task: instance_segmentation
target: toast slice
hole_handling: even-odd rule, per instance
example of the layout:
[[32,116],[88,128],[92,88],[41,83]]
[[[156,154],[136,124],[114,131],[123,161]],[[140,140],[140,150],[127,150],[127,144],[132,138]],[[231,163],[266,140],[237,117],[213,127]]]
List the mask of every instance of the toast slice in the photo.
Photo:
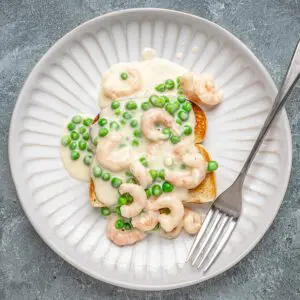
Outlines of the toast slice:
[[[213,172],[207,174],[203,182],[197,187],[189,191],[189,199],[185,202],[199,204],[213,201],[216,195],[216,189],[215,176]],[[210,162],[210,156],[206,149],[201,145],[205,137],[207,126],[207,120],[205,112],[197,105],[192,104],[195,115],[196,120],[195,131],[195,145],[206,160]],[[92,178],[90,178],[89,187],[89,199],[93,207],[104,207],[105,205],[98,200],[95,193],[95,186]],[[99,114],[94,118],[93,124],[97,122],[99,118]]]
[[[214,200],[216,196],[216,184],[214,171],[209,173],[207,173],[205,178],[200,184],[200,185],[193,189],[189,190],[189,199],[184,202],[189,203],[205,203],[210,202]],[[195,144],[195,145],[206,161],[211,161],[210,156],[207,150],[200,144]]]

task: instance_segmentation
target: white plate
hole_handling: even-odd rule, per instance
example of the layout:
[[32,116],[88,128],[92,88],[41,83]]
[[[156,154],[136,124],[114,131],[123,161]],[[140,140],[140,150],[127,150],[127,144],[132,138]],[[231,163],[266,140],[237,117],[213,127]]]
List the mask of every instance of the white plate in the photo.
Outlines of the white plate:
[[[97,114],[97,95],[101,74],[112,64],[121,61],[139,60],[143,47],[154,47],[161,57],[174,61],[195,72],[208,72],[215,76],[218,85],[222,87],[225,95],[224,103],[208,114],[208,130],[205,145],[220,165],[217,175],[218,193],[227,188],[236,176],[260,129],[276,93],[276,88],[271,78],[259,61],[237,38],[217,25],[203,19],[179,12],[156,9],[134,9],[114,13],[96,18],[76,28],[56,43],[44,56],[30,74],[21,92],[14,110],[10,128],[9,153],[12,173],[22,206],[35,229],[49,246],[66,260],[84,272],[98,279],[117,285],[133,289],[154,290],[172,289],[198,283],[223,272],[234,265],[252,249],[265,233],[275,217],[287,187],[291,166],[291,136],[287,117],[284,110],[271,131],[253,165],[244,186],[243,213],[238,225],[225,250],[210,271],[203,276],[183,262],[193,238],[184,235],[172,241],[153,236],[132,247],[119,248],[110,243],[104,236],[104,220],[88,202],[87,185],[70,178],[64,169],[60,158],[59,147],[61,129],[70,114],[80,111]],[[199,48],[198,52],[192,51],[195,45]],[[176,53],[183,53],[181,60]]]

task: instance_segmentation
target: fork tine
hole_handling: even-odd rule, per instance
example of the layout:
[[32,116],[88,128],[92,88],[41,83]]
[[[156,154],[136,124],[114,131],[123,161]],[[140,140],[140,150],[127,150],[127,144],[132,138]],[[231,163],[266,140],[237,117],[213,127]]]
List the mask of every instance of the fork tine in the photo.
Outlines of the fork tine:
[[194,240],[187,257],[186,262],[188,262],[193,253],[195,249],[199,243],[213,215],[213,211],[214,210],[210,209],[206,216],[202,226],[201,227],[197,235]]
[[209,229],[208,227],[208,232],[205,238],[205,239],[201,245],[199,250],[198,251],[198,252],[192,263],[192,267],[193,266],[199,257],[202,251],[203,250],[210,239],[212,235],[213,234],[216,227],[219,222],[222,215],[219,211],[220,210],[215,210],[216,213],[214,218],[212,222],[214,223],[212,225]]
[[233,217],[230,217],[229,222],[228,229],[227,227],[226,231],[221,239],[221,240],[211,258],[205,267],[203,271],[205,274],[210,267],[226,244],[232,233],[237,223],[236,220],[233,219]]
[[208,256],[210,252],[217,242],[222,231],[226,224],[229,219],[229,217],[228,216],[224,214],[221,218],[221,224],[217,229],[216,233],[215,233],[209,246],[205,252],[205,253],[202,258],[197,268],[198,269],[199,269],[205,260],[207,256]]

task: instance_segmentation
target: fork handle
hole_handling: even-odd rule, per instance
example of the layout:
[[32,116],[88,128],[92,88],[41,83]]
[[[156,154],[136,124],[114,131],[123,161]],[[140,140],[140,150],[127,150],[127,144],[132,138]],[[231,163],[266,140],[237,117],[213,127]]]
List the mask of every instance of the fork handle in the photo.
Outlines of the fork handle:
[[300,40],[299,40],[290,63],[282,84],[276,97],[274,103],[270,112],[266,119],[266,120],[262,128],[252,149],[237,179],[242,184],[246,176],[248,170],[256,154],[257,153],[262,142],[272,123],[280,110],[286,101],[289,95],[300,76]]

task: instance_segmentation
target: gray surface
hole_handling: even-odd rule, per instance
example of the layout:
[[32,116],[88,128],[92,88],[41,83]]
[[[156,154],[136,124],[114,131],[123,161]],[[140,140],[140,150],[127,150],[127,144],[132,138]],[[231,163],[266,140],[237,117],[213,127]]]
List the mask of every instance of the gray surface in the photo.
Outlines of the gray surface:
[[[84,21],[107,12],[127,8],[143,6],[144,1],[129,1],[71,0],[67,1],[35,0],[0,0],[0,123],[1,127],[0,142],[0,242],[0,299],[154,299],[158,298],[173,299],[300,299],[300,269],[299,265],[300,251],[300,197],[298,181],[300,174],[300,123],[299,102],[300,84],[286,105],[293,135],[293,166],[291,180],[282,206],[271,228],[254,250],[236,266],[224,274],[204,283],[178,290],[162,292],[139,292],[122,289],[97,281],[82,273],[65,262],[46,245],[35,232],[25,216],[17,198],[16,192],[10,175],[7,150],[8,129],[12,111],[19,92],[28,74],[39,59],[56,40]],[[294,46],[300,35],[300,5],[297,0],[285,1],[237,1],[203,1],[171,0],[169,1],[149,1],[147,6],[168,8],[192,13],[213,21],[228,29],[243,41],[259,58],[268,69],[278,85],[283,75]]]

